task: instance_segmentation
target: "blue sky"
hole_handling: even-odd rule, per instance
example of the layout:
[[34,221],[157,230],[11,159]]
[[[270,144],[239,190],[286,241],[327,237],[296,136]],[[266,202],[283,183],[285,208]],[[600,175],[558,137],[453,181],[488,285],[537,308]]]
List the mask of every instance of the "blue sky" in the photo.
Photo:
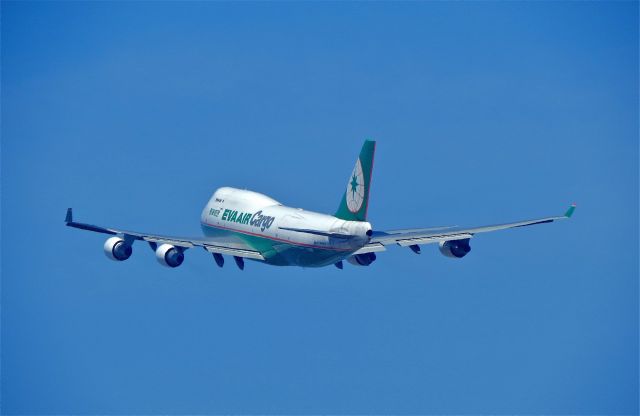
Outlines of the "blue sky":
[[[67,3],[2,2],[2,412],[6,414],[227,413],[467,413],[638,414],[638,2],[541,3]],[[228,264],[219,270],[208,253],[190,249],[184,265],[174,271],[158,266],[149,248],[137,243],[132,258],[122,263],[108,261],[102,251],[104,236],[63,227],[65,209],[72,205],[79,221],[159,233],[199,235],[199,212],[216,187],[228,185],[261,191],[289,205],[334,213],[363,139],[378,139],[369,217],[375,229],[444,225],[479,225],[562,213],[571,201],[579,204],[572,221],[476,236],[471,254],[459,262],[440,255],[435,246],[425,246],[420,257],[400,247],[384,252],[370,268],[279,269],[249,262],[243,273]]]

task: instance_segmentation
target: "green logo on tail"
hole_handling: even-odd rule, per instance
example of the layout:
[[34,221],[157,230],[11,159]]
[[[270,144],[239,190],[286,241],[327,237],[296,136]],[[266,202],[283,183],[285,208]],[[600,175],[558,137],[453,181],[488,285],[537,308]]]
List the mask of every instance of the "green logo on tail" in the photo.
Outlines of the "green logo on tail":
[[375,149],[375,141],[367,140],[363,145],[362,149],[351,174],[344,194],[338,210],[335,215],[338,218],[351,221],[366,221],[369,194]]

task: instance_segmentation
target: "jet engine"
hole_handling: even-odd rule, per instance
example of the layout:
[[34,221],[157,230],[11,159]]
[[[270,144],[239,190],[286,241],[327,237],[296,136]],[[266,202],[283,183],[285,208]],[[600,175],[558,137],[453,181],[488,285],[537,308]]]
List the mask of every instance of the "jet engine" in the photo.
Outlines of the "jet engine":
[[469,243],[469,239],[460,239],[462,240],[457,240],[441,241],[439,244],[439,249],[442,254],[447,257],[456,258],[461,258],[468,254],[471,250]]
[[376,255],[372,252],[369,253],[357,254],[347,258],[347,261],[352,264],[358,266],[368,266],[376,260]]
[[112,260],[117,261],[122,261],[126,260],[131,256],[132,252],[132,246],[126,243],[122,238],[118,237],[112,237],[107,239],[104,245],[104,251],[106,256]]
[[162,244],[156,248],[155,252],[157,261],[164,266],[174,268],[179,266],[184,262],[184,257],[183,250],[172,245],[168,244]]

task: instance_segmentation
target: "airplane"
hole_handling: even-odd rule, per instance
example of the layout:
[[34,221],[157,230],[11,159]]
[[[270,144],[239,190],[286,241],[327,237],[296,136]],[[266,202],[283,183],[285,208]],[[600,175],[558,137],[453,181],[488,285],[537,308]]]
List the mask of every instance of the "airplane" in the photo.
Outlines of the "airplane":
[[68,208],[65,220],[66,226],[111,235],[104,244],[104,251],[109,260],[126,261],[132,254],[133,243],[137,241],[147,242],[161,265],[171,268],[179,267],[183,262],[186,249],[200,247],[212,254],[217,266],[224,267],[224,255],[232,256],[238,268],[244,271],[245,259],[280,266],[321,267],[331,265],[343,270],[343,260],[355,266],[370,266],[377,258],[376,254],[393,245],[407,247],[416,254],[421,254],[421,244],[438,244],[439,250],[446,257],[461,259],[471,251],[470,239],[480,233],[547,223],[570,218],[577,206],[573,203],[563,215],[492,225],[473,227],[439,227],[376,231],[367,220],[367,214],[376,141],[366,140],[357,159],[338,208],[334,216],[286,206],[270,197],[250,190],[223,187],[215,190],[199,217],[204,237],[178,237],[109,228],[74,221],[72,208]]

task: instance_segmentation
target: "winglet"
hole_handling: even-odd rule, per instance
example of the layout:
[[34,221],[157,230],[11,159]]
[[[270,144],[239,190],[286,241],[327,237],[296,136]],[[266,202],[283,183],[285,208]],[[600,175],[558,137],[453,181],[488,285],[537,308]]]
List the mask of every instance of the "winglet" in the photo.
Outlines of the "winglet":
[[73,221],[73,219],[72,208],[68,208],[67,211],[65,221],[65,223],[72,223]]
[[566,218],[570,218],[573,214],[576,208],[576,204],[574,203],[572,204],[571,204],[567,211],[566,211],[564,215]]

